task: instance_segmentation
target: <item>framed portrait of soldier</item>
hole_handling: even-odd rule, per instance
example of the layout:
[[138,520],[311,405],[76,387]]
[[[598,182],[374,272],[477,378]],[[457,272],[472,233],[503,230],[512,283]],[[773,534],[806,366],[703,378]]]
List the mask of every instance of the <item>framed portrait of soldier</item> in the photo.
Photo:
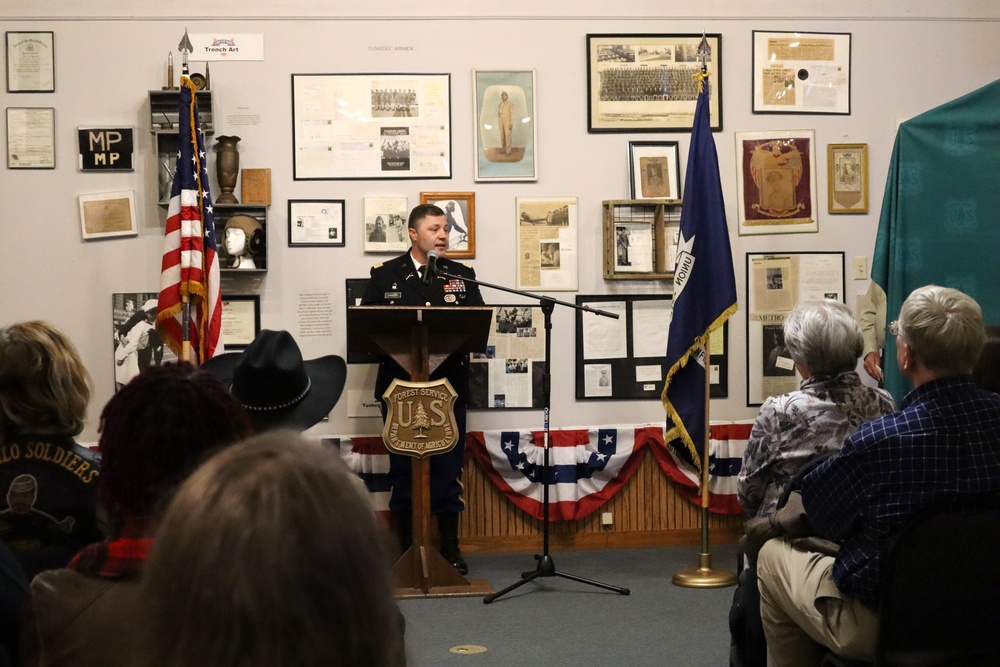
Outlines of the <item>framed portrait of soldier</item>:
[[659,142],[629,141],[629,152],[630,196],[633,199],[680,199],[682,195],[681,191],[678,142]]
[[474,177],[476,181],[538,181],[537,131],[536,126],[536,78],[534,70],[503,71],[473,70],[473,102],[475,117],[475,136]]

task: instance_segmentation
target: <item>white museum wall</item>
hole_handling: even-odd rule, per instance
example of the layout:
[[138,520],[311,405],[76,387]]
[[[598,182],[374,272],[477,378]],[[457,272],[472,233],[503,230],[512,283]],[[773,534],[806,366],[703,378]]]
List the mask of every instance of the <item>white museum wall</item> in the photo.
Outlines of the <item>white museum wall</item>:
[[[421,191],[475,191],[477,258],[470,261],[483,281],[515,284],[515,196],[579,197],[580,294],[666,293],[671,285],[659,282],[604,281],[601,266],[601,200],[628,197],[627,152],[629,140],[680,141],[683,175],[689,133],[588,134],[585,49],[587,33],[722,33],[723,131],[715,134],[726,201],[741,309],[730,323],[729,398],[712,400],[712,419],[752,419],[757,410],[746,406],[745,256],[747,252],[844,251],[847,303],[853,308],[869,281],[852,279],[854,257],[871,257],[896,124],[1000,77],[1000,9],[990,3],[881,3],[878,9],[848,1],[835,13],[817,3],[815,14],[777,17],[776,4],[726,13],[727,3],[671,3],[672,18],[657,18],[654,2],[624,2],[612,18],[602,4],[587,1],[546,15],[522,0],[509,3],[511,18],[471,15],[470,5],[382,2],[376,18],[369,4],[348,3],[333,17],[323,3],[240,3],[241,18],[202,20],[176,17],[207,15],[203,3],[158,3],[156,11],[109,2],[49,4],[46,17],[35,17],[30,3],[16,0],[0,9],[5,30],[50,30],[55,32],[56,92],[51,94],[1,94],[4,106],[43,106],[56,108],[56,170],[3,170],[0,179],[0,324],[39,318],[51,321],[75,340],[97,386],[82,441],[95,441],[99,412],[114,390],[111,293],[158,290],[165,210],[156,205],[156,162],[149,131],[147,92],[164,85],[166,57],[184,33],[263,33],[264,61],[210,63],[217,134],[240,135],[241,168],[271,168],[272,196],[268,225],[268,272],[257,284],[241,279],[235,291],[260,293],[263,328],[291,330],[307,358],[328,354],[346,355],[344,279],[367,277],[370,265],[393,256],[363,254],[362,207],[365,196],[405,196],[415,206]],[[452,178],[448,180],[348,181],[293,181],[292,172],[291,73],[451,73]],[[816,134],[819,233],[741,237],[736,234],[735,131],[814,129]],[[751,114],[751,31],[756,29],[852,33],[852,113],[848,116]],[[473,179],[473,122],[471,74],[472,69],[537,69],[538,181],[533,183],[476,183]],[[554,316],[552,428],[663,421],[661,402],[575,400],[575,330],[573,312],[558,307]],[[831,143],[869,144],[870,202],[868,215],[827,215],[826,146]],[[346,248],[288,248],[287,199],[346,199]],[[84,242],[81,238],[77,198],[81,194],[135,190],[139,237]],[[136,126],[135,171],[122,173],[84,173],[77,171],[77,126]],[[370,395],[375,366],[351,365],[344,397],[316,433],[341,435],[378,433],[378,419],[348,417],[348,391]],[[298,305],[302,294],[327,294],[332,305],[333,336],[301,337]],[[471,411],[469,430],[541,427],[541,411]],[[511,295],[485,291],[487,303],[513,302]],[[576,293],[557,292],[551,296],[573,302]],[[405,49],[377,52],[382,45]]]

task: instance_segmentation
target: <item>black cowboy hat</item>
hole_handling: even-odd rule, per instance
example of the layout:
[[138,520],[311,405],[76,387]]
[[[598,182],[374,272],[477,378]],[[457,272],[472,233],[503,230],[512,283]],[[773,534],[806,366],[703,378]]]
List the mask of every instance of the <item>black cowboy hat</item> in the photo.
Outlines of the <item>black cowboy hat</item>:
[[344,359],[335,354],[305,361],[295,340],[287,331],[262,330],[243,352],[217,355],[200,366],[222,380],[246,409],[257,432],[283,427],[304,430],[317,423],[333,409],[341,394],[345,384],[347,369]]

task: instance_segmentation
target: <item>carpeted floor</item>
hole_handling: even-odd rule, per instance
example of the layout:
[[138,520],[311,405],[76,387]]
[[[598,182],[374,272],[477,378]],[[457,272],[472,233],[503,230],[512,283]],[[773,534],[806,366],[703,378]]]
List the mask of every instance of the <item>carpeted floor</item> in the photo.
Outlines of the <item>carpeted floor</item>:
[[[637,667],[641,666],[724,667],[728,664],[729,637],[727,616],[734,588],[704,589],[681,588],[670,583],[677,570],[698,567],[698,546],[684,547],[550,553],[558,571],[630,589],[631,595],[624,596],[559,577],[541,577],[486,605],[480,597],[400,601],[407,623],[406,639],[410,664],[414,667],[451,667],[590,666]],[[469,556],[470,578],[485,578],[497,591],[517,581],[524,571],[534,570],[536,562],[531,554]],[[713,546],[713,567],[721,569],[734,569],[735,546]],[[485,652],[451,652],[457,646],[485,647]]]

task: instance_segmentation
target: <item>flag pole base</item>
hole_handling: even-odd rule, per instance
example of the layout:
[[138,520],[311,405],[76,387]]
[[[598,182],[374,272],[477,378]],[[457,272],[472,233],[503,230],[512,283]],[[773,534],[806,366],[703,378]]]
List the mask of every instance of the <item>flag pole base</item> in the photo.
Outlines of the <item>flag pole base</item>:
[[700,553],[699,558],[699,567],[677,571],[673,576],[672,583],[677,586],[693,588],[719,588],[733,586],[737,584],[737,575],[731,571],[711,568],[711,553]]

